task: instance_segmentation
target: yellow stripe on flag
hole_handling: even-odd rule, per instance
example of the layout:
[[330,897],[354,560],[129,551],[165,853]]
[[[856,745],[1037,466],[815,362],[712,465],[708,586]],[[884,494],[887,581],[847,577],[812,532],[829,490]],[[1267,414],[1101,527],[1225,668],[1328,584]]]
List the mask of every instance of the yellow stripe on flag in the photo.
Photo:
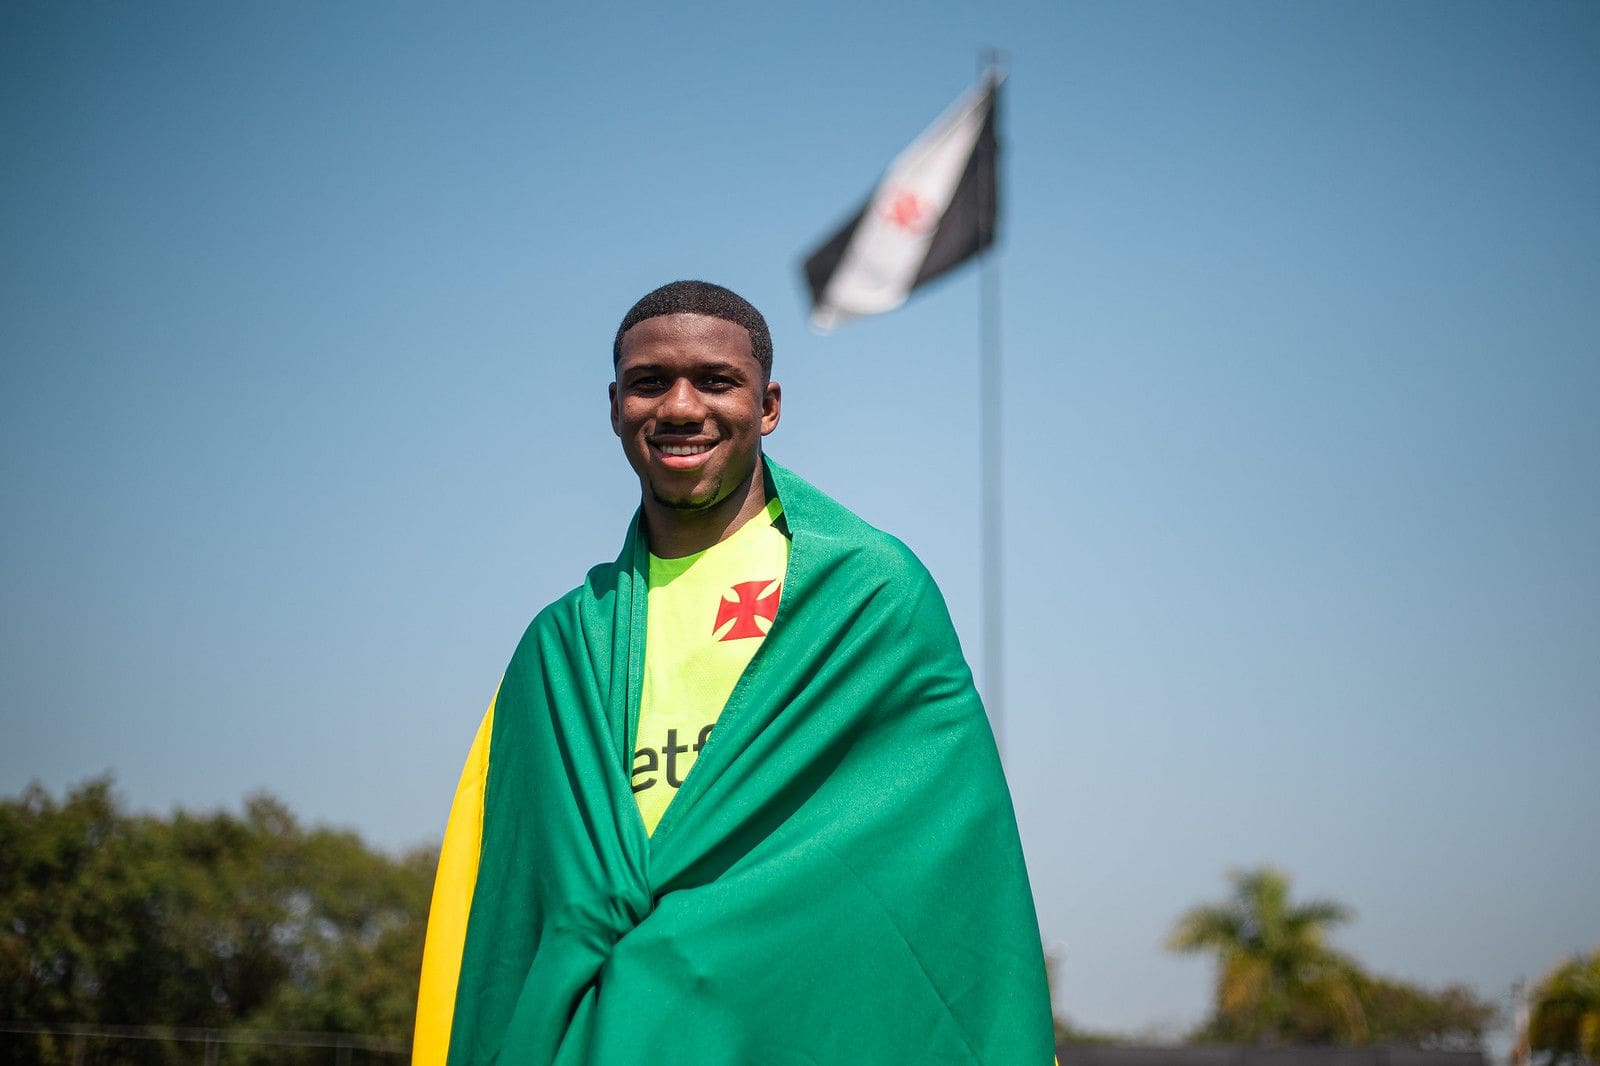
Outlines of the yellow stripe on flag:
[[444,1066],[447,1058],[460,967],[479,863],[482,837],[485,788],[497,691],[475,737],[454,797],[439,860],[429,914],[418,998],[412,1062],[415,1066]]

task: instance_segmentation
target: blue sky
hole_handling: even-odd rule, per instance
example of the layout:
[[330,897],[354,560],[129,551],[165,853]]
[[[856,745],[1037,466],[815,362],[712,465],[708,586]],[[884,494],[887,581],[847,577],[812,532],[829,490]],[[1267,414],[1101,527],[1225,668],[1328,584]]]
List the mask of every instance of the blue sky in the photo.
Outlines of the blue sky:
[[509,652],[532,613],[617,549],[637,492],[603,414],[610,334],[636,296],[672,277],[704,277],[738,288],[769,316],[786,404],[770,453],[916,549],[938,578],[975,664],[978,633],[977,275],[961,270],[897,312],[821,337],[809,332],[797,260],[858,205],[882,166],[972,81],[982,46],[1008,54],[1000,282],[1005,375],[1008,763],[1046,942],[1060,955],[1058,1005],[1079,1024],[1171,1037],[1205,1014],[1210,968],[1159,947],[1180,910],[1224,893],[1226,869],[1270,862],[1359,913],[1336,941],[1378,971],[1421,982],[1466,981],[1491,998],[1599,940],[1600,543],[1600,6],[1419,3],[1131,3],[613,7],[7,3],[0,14],[0,727],[0,795],[39,780],[56,791],[108,769],[138,808],[234,806],[255,788],[391,848],[438,839],[459,763]]

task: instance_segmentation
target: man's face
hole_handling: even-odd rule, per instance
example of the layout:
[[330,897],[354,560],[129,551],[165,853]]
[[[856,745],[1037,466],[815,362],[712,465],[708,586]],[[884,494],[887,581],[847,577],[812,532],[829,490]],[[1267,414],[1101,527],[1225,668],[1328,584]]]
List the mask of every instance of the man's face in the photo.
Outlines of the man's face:
[[781,391],[776,383],[764,381],[747,331],[735,323],[707,314],[674,314],[644,319],[623,335],[615,382],[610,387],[612,425],[647,497],[674,511],[701,512],[716,507],[750,482],[760,455],[760,438],[772,432],[779,422]]

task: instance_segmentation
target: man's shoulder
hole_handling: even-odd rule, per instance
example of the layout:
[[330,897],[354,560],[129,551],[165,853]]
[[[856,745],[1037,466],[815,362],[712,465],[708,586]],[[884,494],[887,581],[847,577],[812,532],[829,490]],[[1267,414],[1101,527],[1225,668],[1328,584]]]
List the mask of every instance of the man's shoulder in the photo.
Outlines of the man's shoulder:
[[548,604],[535,615],[529,628],[573,617],[584,605],[607,599],[616,592],[619,582],[627,578],[627,570],[618,559],[593,565],[588,571],[583,581]]
[[530,628],[551,624],[555,620],[569,616],[577,607],[584,596],[588,581],[571,589],[546,605],[535,614],[530,624]]
[[841,544],[857,561],[888,577],[903,580],[932,580],[931,575],[916,553],[898,537],[875,526],[847,511],[855,521],[854,528],[847,530]]
[[913,551],[898,537],[875,526],[829,495],[790,471],[769,460],[775,486],[782,500],[792,535],[810,541],[823,550],[869,567],[887,577],[932,580],[927,569]]
[[598,612],[604,614],[609,600],[614,597],[620,584],[628,579],[628,570],[619,559],[597,564],[590,568],[582,582],[547,604],[535,614],[524,630],[513,656],[514,660],[522,658],[527,651],[542,644],[548,649],[556,645],[568,647],[575,641],[583,639],[582,632],[591,627]]

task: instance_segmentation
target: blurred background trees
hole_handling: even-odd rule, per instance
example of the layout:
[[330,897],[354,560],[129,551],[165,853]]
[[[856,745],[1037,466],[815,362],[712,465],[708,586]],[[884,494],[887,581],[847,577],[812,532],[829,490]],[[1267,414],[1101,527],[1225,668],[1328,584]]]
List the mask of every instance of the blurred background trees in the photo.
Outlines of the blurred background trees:
[[[303,830],[283,804],[265,795],[248,799],[242,815],[177,813],[164,819],[122,811],[106,778],[77,787],[59,804],[37,786],[0,805],[0,1021],[46,1025],[163,1026],[214,1029],[295,1030],[353,1034],[408,1045],[435,854],[427,848],[394,858],[370,849],[354,834],[325,829]],[[101,1042],[96,1057],[119,1061],[198,1061],[197,1051],[153,1041]],[[67,1037],[2,1034],[7,1062],[68,1061]],[[226,1061],[310,1061],[308,1049],[252,1049],[231,1047]]]
[[1585,955],[1576,955],[1557,966],[1534,987],[1530,996],[1527,1030],[1518,1048],[1519,1058],[1531,1058],[1548,1066],[1575,1066],[1582,1063],[1600,1063],[1600,948]]
[[1202,1035],[1206,1039],[1231,1042],[1358,1042],[1366,1036],[1365,1018],[1356,999],[1354,963],[1332,951],[1325,942],[1328,929],[1350,919],[1350,912],[1339,904],[1326,900],[1290,905],[1288,876],[1270,868],[1232,874],[1233,895],[1223,903],[1195,906],[1180,916],[1166,944],[1178,952],[1215,952],[1218,962],[1212,1017]]
[[1218,962],[1211,1018],[1193,1036],[1198,1041],[1258,1044],[1403,1044],[1439,1050],[1478,1050],[1498,1020],[1498,1009],[1460,984],[1432,990],[1367,973],[1356,961],[1331,949],[1327,940],[1330,929],[1351,920],[1354,912],[1340,903],[1326,900],[1291,903],[1289,876],[1273,868],[1230,873],[1233,892],[1224,902],[1197,906],[1180,915],[1166,943],[1171,951],[1215,953]]

